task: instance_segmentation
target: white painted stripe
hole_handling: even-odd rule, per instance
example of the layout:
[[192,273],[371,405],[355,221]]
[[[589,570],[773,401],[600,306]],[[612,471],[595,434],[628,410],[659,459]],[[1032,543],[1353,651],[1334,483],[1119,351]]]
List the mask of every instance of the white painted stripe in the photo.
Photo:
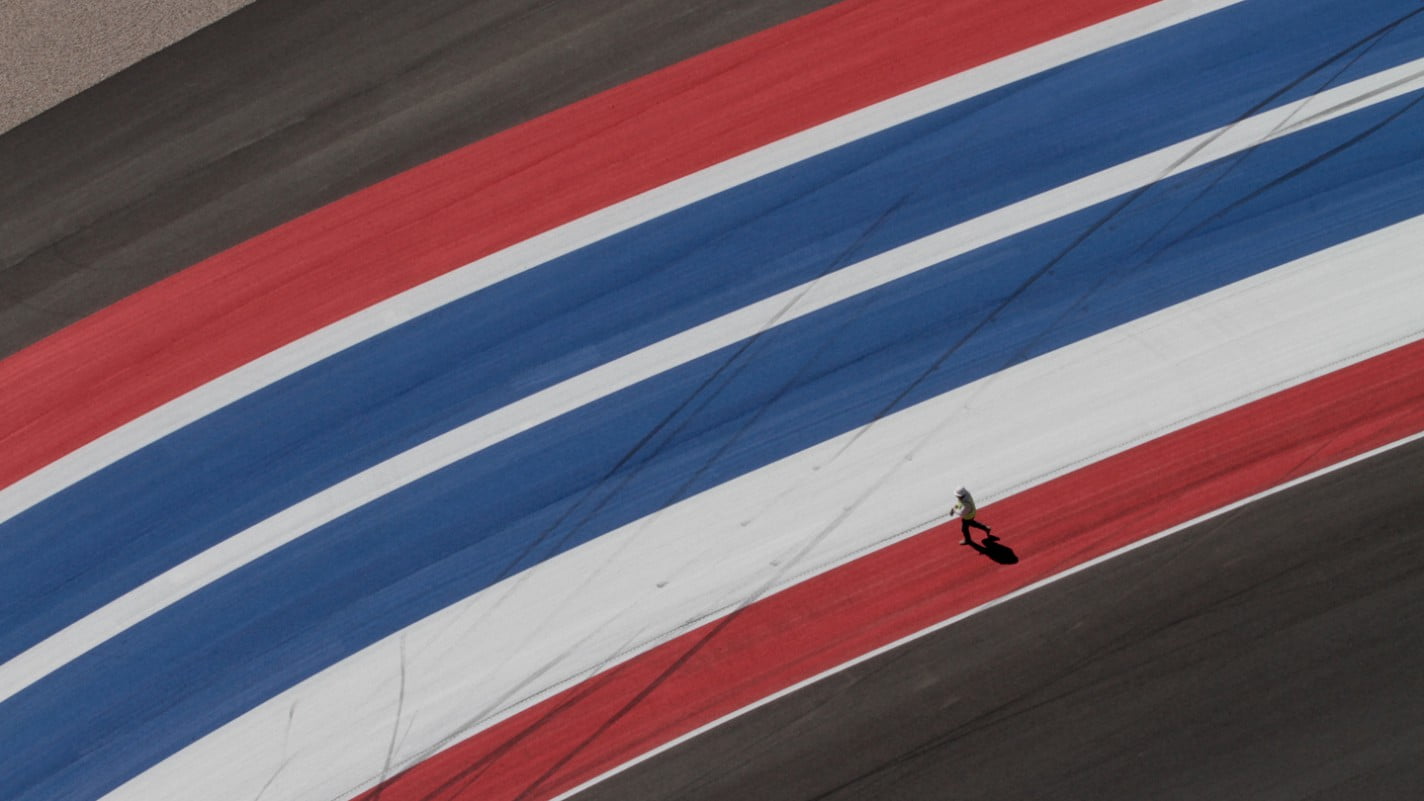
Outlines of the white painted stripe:
[[1242,0],[1167,0],[944,79],[762,147],[551,230],[395,296],[263,356],[105,434],[0,491],[0,523],[7,520],[78,481],[173,432],[268,385],[395,326],[565,254],[758,177],[963,100],[1125,42],[1235,4]]
[[0,702],[118,633],[244,565],[380,497],[509,438],[594,401],[762,331],[778,326],[983,246],[1234,153],[1424,87],[1423,58],[1298,101],[1146,155],[917,240],[712,320],[536,393],[425,442],[338,483],[258,523],[143,584],[0,665]]
[[807,687],[976,615],[1183,531],[1271,496],[1380,455],[1424,438],[1424,432],[1419,432],[1342,461],[1224,506],[1166,530],[1156,533],[1002,596],[897,640],[760,699],[746,706],[654,748],[555,797],[552,801],[565,801],[594,786],[730,721]]
[[1423,216],[1307,257],[1042,356],[745,475],[580,546],[422,620],[260,705],[110,794],[110,801],[160,801],[201,796],[217,801],[251,798],[266,784],[264,800],[347,797],[479,730],[702,623],[939,522],[947,515],[946,487],[969,482],[987,502],[1355,361],[1424,337],[1424,321],[1415,298],[1424,270],[1416,255],[1424,238]]

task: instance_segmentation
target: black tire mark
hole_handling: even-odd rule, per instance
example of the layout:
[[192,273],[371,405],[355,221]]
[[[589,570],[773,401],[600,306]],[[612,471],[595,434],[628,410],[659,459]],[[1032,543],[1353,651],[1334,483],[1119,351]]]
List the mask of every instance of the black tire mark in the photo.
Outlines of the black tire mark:
[[1407,13],[1333,54],[1252,106],[1227,125],[1222,127],[1217,135],[1206,139],[1165,169],[1159,179],[1130,192],[1104,215],[1086,228],[1063,249],[1030,276],[967,332],[944,350],[940,356],[892,400],[883,407],[838,450],[832,460],[839,458],[879,421],[890,414],[949,359],[1042,278],[1096,233],[1132,206],[1161,180],[1222,136],[1232,127],[1255,115],[1315,75],[1361,46],[1368,44],[1424,11],[1423,6]]
[[[805,283],[803,291],[799,293],[756,333],[740,342],[738,347],[669,412],[663,416],[607,470],[601,478],[594,482],[552,523],[537,535],[503,569],[495,582],[513,575],[530,555],[546,544],[577,510],[602,489],[603,496],[558,538],[554,549],[559,550],[640,473],[646,465],[696,417],[744,367],[745,358],[767,333],[777,328],[781,317],[795,307],[820,279],[843,266],[848,258],[913,195],[913,189],[886,209],[844,250],[826,265],[815,279]],[[640,455],[644,460],[632,470],[624,470]],[[653,444],[666,429],[668,433],[662,443]],[[620,480],[611,488],[604,485],[616,478]]]
[[[1358,47],[1358,52],[1324,80],[1311,94],[1317,94],[1329,88],[1400,25],[1424,11],[1420,8],[1406,14],[1380,28],[1333,55],[1287,87],[1287,91],[1294,88],[1316,73]],[[1167,230],[1184,214],[1260,148],[1259,144],[1211,166],[1226,166],[1225,170],[1216,176],[1198,193],[1182,205],[1179,210],[1140,245],[1136,252],[1140,253]],[[1278,124],[1266,137],[1267,142],[1279,131],[1287,126],[1300,110],[1298,109]],[[1270,103],[1282,96],[1283,92],[1276,92],[1265,102]],[[1158,253],[1170,246],[1164,246]],[[1234,121],[1239,123],[1244,117]],[[1258,104],[1257,110],[1263,107]]]

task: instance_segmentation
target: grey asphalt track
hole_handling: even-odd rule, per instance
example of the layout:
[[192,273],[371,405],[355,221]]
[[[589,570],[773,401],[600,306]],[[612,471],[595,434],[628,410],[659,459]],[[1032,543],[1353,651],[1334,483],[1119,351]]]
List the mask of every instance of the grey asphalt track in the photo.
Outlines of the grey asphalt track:
[[[1014,799],[1293,801],[1424,798],[1424,443],[1423,439],[1264,499],[953,625],[742,716],[584,792],[579,801],[628,801],[721,799],[846,800]],[[1024,562],[1032,559],[1033,544],[999,531]]]
[[[976,799],[1418,799],[1424,792],[1424,447],[1416,444],[1242,510],[964,622],[746,716],[590,790],[586,799]],[[823,0],[631,0],[375,2],[262,0],[0,138],[0,352],[9,353],[167,274],[306,211],[436,155],[709,47],[828,4]],[[1001,532],[1024,560],[1033,547]]]
[[830,4],[829,0],[628,0],[424,0],[418,4],[380,0],[260,0],[0,137],[0,355],[8,354],[144,286],[294,217],[443,153],[684,58]]

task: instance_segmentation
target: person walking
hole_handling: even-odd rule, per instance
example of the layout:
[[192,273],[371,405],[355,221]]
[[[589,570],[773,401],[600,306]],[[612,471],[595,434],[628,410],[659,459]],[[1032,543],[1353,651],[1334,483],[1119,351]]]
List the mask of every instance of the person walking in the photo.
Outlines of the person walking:
[[960,486],[955,491],[956,502],[954,508],[954,514],[960,518],[963,538],[961,544],[968,545],[973,543],[970,533],[970,528],[977,528],[985,532],[986,539],[992,536],[990,527],[975,520],[977,508],[973,499],[966,487]]

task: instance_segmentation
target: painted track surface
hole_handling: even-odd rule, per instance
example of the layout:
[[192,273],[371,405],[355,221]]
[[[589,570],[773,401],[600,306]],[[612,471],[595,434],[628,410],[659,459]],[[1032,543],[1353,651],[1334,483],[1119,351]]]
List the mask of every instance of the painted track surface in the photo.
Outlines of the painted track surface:
[[1298,801],[1330,798],[1411,799],[1424,787],[1424,673],[1417,669],[1424,645],[1424,504],[1424,440],[1416,442],[1279,493],[939,631],[758,709],[580,794],[587,801],[750,798],[805,799],[1224,799],[1231,801]]

